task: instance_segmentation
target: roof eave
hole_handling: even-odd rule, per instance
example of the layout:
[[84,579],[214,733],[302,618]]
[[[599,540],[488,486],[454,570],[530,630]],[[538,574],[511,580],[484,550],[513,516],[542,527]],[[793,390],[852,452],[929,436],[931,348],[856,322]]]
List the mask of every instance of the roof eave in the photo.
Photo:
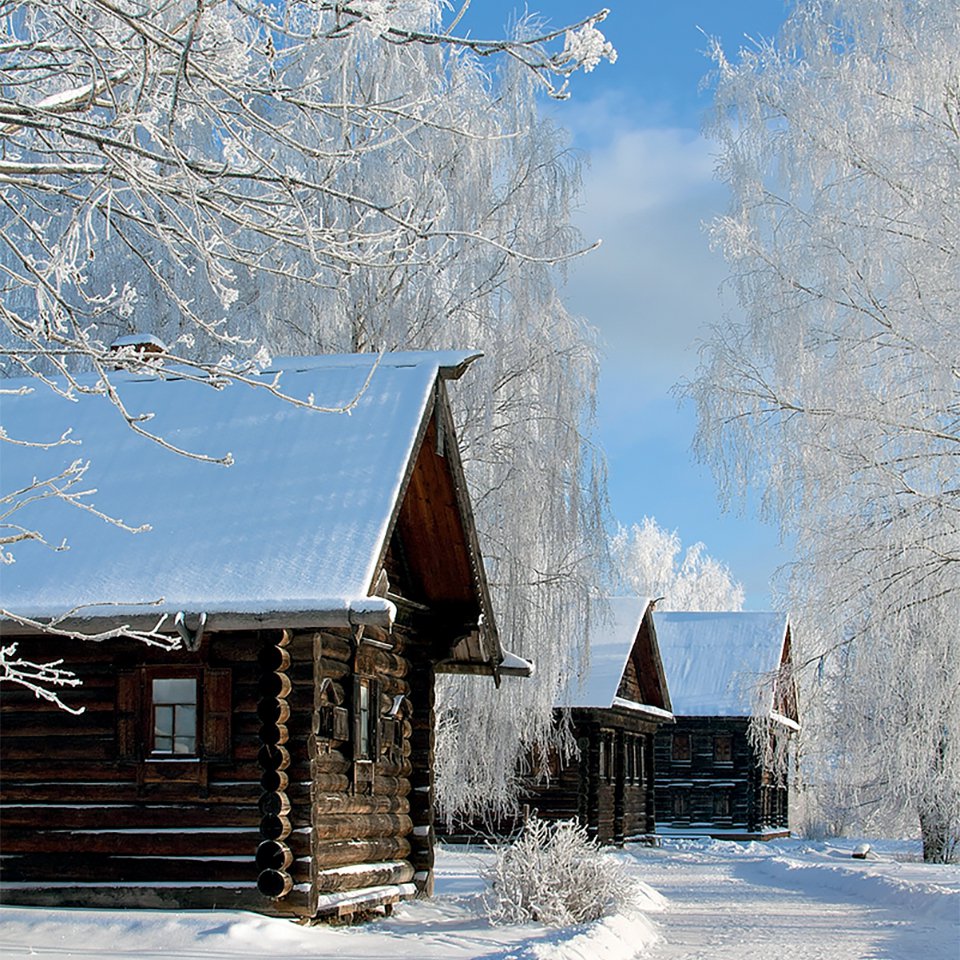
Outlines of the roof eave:
[[8,619],[0,621],[0,633],[6,636],[42,634],[46,632],[61,634],[65,633],[95,636],[104,633],[123,636],[123,632],[170,634],[176,633],[175,620],[180,613],[188,624],[205,615],[205,631],[210,632],[274,629],[310,629],[328,627],[374,626],[389,629],[393,624],[397,610],[391,602],[377,598],[364,598],[356,602],[310,608],[270,609],[268,604],[263,611],[210,611],[201,609],[178,611],[166,610],[149,613],[139,612],[126,616],[121,612],[68,616],[56,619],[25,617],[20,621]]

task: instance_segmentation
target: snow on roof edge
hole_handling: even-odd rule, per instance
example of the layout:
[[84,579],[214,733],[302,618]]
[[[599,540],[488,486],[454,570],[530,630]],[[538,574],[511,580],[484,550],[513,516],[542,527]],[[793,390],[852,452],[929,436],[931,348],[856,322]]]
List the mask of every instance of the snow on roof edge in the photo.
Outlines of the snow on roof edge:
[[243,602],[176,604],[108,604],[89,606],[51,616],[50,610],[16,610],[17,620],[0,618],[4,633],[16,633],[20,629],[32,632],[30,626],[21,621],[32,621],[42,627],[90,632],[116,628],[119,620],[132,630],[155,629],[161,632],[173,632],[175,617],[183,615],[188,624],[205,614],[207,631],[233,629],[286,627],[358,626],[363,625],[391,627],[396,617],[396,606],[388,599],[378,597],[294,599],[284,601]]

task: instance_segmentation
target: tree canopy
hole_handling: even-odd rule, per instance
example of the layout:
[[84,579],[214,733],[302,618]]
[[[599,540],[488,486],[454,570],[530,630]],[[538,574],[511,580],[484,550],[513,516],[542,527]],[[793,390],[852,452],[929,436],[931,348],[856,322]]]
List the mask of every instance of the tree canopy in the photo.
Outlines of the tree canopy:
[[718,173],[730,189],[730,211],[712,225],[712,238],[729,263],[744,319],[718,329],[705,348],[698,377],[688,388],[699,409],[698,446],[731,492],[752,484],[762,491],[766,508],[798,545],[788,589],[804,675],[806,756],[824,761],[815,776],[824,785],[836,777],[827,768],[841,757],[852,810],[909,805],[919,818],[928,855],[943,858],[960,835],[960,659],[954,625],[960,612],[960,495],[957,482],[960,447],[960,324],[957,317],[960,117],[960,10],[951,0],[800,0],[776,40],[758,42],[732,60],[716,47],[716,106],[710,131],[722,147]]
[[[487,41],[456,35],[457,15],[435,0],[274,3],[115,0],[23,1],[0,8],[0,256],[3,373],[29,376],[66,397],[83,388],[75,373],[98,372],[95,389],[138,431],[150,434],[149,417],[126,411],[110,380],[116,366],[150,372],[149,362],[132,347],[110,350],[116,337],[136,331],[158,336],[179,372],[221,387],[267,361],[270,354],[456,347],[484,350],[487,359],[453,393],[454,410],[501,630],[512,649],[536,660],[561,663],[576,640],[577,613],[595,579],[595,544],[602,541],[603,468],[589,440],[597,365],[593,331],[560,302],[558,265],[587,249],[568,221],[580,171],[561,131],[539,113],[538,92],[563,97],[568,76],[615,55],[597,28],[604,11],[558,31],[524,19],[514,37]],[[452,806],[507,799],[516,757],[530,740],[548,735],[555,692],[550,683],[505,684],[498,695],[450,680],[441,687],[439,710],[446,742],[496,741],[497,749],[459,751],[447,766],[443,801]],[[5,492],[7,543],[29,548],[9,517],[21,492]],[[51,496],[75,494],[77,477],[52,478]],[[95,481],[96,464],[77,463],[84,484]],[[208,451],[178,448],[178,452],[208,460]]]

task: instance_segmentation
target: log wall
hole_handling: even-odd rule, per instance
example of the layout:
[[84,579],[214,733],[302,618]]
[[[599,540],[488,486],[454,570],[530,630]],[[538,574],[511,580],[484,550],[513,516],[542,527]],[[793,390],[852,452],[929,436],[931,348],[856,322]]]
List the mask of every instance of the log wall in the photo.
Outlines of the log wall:
[[[580,753],[562,764],[555,762],[547,776],[528,776],[521,803],[545,820],[576,819],[587,828],[589,834],[603,844],[618,844],[652,833],[654,825],[653,743],[655,724],[618,710],[573,710],[573,731]],[[632,746],[631,739],[636,743],[636,762],[628,762],[627,751]],[[519,827],[515,821],[498,825],[503,833]],[[605,755],[601,764],[601,749]]]
[[[19,640],[20,654],[45,659],[62,657],[75,668],[83,685],[63,695],[68,704],[85,712],[76,717],[15,687],[6,688],[0,708],[0,843],[4,901],[53,905],[241,907],[263,904],[256,890],[254,863],[260,820],[258,684],[258,633],[209,635],[198,654],[156,652],[132,643],[84,644],[49,637]],[[226,700],[226,717],[201,697],[201,739],[209,739],[212,756],[186,760],[154,760],[134,756],[131,737],[143,730],[137,697],[139,671],[153,666],[180,669],[207,678]]]
[[[665,729],[657,736],[655,745],[656,787],[656,820],[658,827],[682,832],[737,836],[757,836],[788,831],[789,817],[786,780],[762,769],[747,738],[748,719],[744,718],[714,717],[677,717],[675,726]],[[674,757],[673,740],[675,736],[690,737],[690,760],[679,760]],[[729,760],[717,758],[717,738],[729,738],[732,749]]]
[[[431,890],[433,857],[433,674],[426,647],[401,626],[389,634],[368,626],[361,634],[354,629],[206,635],[199,653],[155,653],[134,644],[84,645],[82,663],[68,643],[43,638],[43,658],[60,656],[76,665],[84,684],[65,698],[84,713],[75,717],[18,689],[3,692],[0,746],[0,843],[4,901],[45,905],[246,908],[279,915],[316,915],[344,892],[373,887]],[[144,754],[137,740],[145,735],[136,678],[153,667],[193,672],[218,689],[226,704],[201,701],[201,740],[210,740],[212,755],[184,760],[156,760]],[[376,696],[371,706],[371,758],[355,756],[354,683],[367,677]],[[24,639],[20,651],[29,657],[31,640]]]

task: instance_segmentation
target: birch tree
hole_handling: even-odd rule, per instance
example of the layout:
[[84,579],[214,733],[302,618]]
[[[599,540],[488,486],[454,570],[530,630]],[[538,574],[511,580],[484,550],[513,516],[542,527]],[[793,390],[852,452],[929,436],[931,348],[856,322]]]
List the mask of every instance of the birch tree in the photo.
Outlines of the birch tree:
[[[801,654],[806,756],[842,766],[853,803],[913,809],[928,859],[946,859],[960,836],[960,669],[955,625],[960,608],[960,492],[958,488],[960,361],[958,222],[960,218],[960,8],[947,0],[800,0],[777,41],[761,41],[731,61],[718,47],[716,108],[711,131],[722,147],[719,174],[731,191],[730,213],[713,223],[712,237],[727,259],[745,319],[717,331],[704,350],[698,378],[688,387],[700,410],[699,451],[713,463],[729,492],[752,484],[763,492],[765,508],[798,543],[789,596]],[[823,768],[813,775],[825,783],[832,775]]]
[[620,527],[610,543],[614,571],[627,589],[638,596],[658,600],[658,609],[681,611],[740,611],[745,597],[742,585],[734,579],[729,567],[708,555],[704,543],[696,542],[684,551],[678,531],[665,531],[652,517],[644,517],[640,524],[635,524],[628,528]]
[[[538,114],[537,93],[563,97],[569,74],[614,56],[596,26],[602,13],[564,30],[546,31],[525,20],[514,40],[480,41],[456,35],[453,12],[444,26],[439,2],[246,4],[83,0],[8,5],[2,22],[0,195],[9,215],[1,227],[6,373],[24,373],[65,394],[91,388],[116,403],[109,381],[114,365],[150,369],[135,350],[110,351],[113,338],[137,329],[165,342],[167,357],[216,385],[247,377],[270,353],[466,347],[483,349],[488,356],[454,392],[454,408],[501,631],[510,647],[540,663],[564,663],[595,576],[594,545],[602,540],[603,469],[588,439],[597,365],[592,330],[562,307],[556,266],[586,249],[568,221],[580,174],[561,133]],[[527,744],[548,735],[558,676],[544,671],[545,682],[504,684],[500,691],[452,680],[441,685],[441,798],[448,809],[509,800],[515,761]],[[98,376],[92,388],[76,375],[92,368]],[[127,417],[132,428],[148,433],[150,422]],[[477,749],[478,737],[497,746]]]

